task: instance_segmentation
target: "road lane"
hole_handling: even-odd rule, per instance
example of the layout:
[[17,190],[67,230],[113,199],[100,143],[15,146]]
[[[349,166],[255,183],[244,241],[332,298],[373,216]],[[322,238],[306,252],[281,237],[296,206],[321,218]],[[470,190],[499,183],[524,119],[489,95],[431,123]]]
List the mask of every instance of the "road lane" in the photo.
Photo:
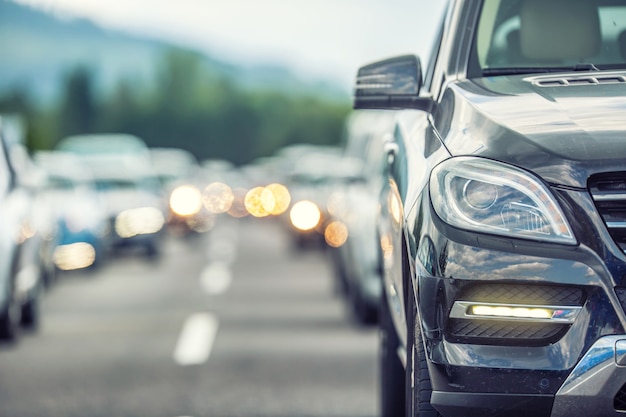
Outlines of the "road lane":
[[[0,347],[0,417],[55,416],[159,416],[324,417],[343,416],[368,417],[376,415],[376,330],[352,327],[338,298],[333,295],[332,269],[322,252],[291,250],[287,236],[278,223],[259,219],[245,219],[234,225],[225,223],[223,230],[187,241],[168,238],[161,258],[153,264],[132,256],[123,256],[92,274],[70,274],[47,296],[44,323],[40,333],[26,337],[17,348]],[[190,366],[181,366],[172,358],[186,319],[200,311],[220,321],[210,345],[208,360]],[[200,276],[215,261],[228,265],[232,280],[225,292],[207,293],[203,291]]]

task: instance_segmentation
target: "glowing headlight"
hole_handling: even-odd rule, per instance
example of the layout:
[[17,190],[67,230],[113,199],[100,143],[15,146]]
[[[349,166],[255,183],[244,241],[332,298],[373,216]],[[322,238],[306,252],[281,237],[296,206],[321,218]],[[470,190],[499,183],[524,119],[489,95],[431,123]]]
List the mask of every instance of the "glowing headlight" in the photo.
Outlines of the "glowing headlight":
[[430,189],[431,201],[438,216],[448,224],[461,228],[487,233],[568,244],[577,244],[572,231],[556,201],[544,184],[540,181],[521,169],[491,160],[468,157],[460,157],[446,160],[434,169],[431,176]]
[[56,266],[62,270],[74,270],[86,268],[92,265],[96,259],[96,252],[93,246],[85,242],[78,242],[72,244],[59,246],[54,250],[53,259]]
[[473,319],[487,319],[506,320],[534,322],[573,323],[583,307],[575,306],[556,306],[534,305],[502,304],[465,301],[456,301],[454,304],[450,313],[450,317],[454,318]]
[[548,309],[542,308],[515,307],[499,306],[492,306],[478,305],[471,308],[471,315],[480,316],[505,317],[514,318],[548,319],[552,318],[552,311]]
[[314,229],[318,224],[321,219],[321,213],[316,204],[307,200],[296,202],[290,212],[290,219],[293,226],[298,229],[304,231],[308,231]]
[[163,214],[157,208],[151,207],[144,207],[142,208],[138,208],[126,210],[122,212],[116,217],[115,226],[115,230],[118,235],[123,238],[130,238],[137,235],[156,233],[162,229],[165,221]]
[[197,214],[202,209],[203,203],[201,192],[195,187],[191,185],[182,185],[173,190],[170,196],[169,204],[173,212],[181,216],[191,216]]

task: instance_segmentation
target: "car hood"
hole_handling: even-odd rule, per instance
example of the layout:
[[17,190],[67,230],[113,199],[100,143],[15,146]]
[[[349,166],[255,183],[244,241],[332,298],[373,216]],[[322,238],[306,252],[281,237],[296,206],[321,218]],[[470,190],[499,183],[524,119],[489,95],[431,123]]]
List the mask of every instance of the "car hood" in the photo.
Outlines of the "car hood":
[[514,164],[533,171],[550,183],[585,188],[589,176],[595,173],[626,170],[626,82],[625,73],[615,74],[599,72],[592,74],[549,75],[537,77],[495,77],[457,83],[452,86],[444,96],[441,107],[455,106],[455,118],[440,126],[448,148],[453,155],[479,155]]

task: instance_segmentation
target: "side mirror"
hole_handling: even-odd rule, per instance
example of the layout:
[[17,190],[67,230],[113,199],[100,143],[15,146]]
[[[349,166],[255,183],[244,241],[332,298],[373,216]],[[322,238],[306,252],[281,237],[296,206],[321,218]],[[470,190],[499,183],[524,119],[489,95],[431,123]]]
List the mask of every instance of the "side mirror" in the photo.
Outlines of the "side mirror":
[[405,55],[373,63],[360,68],[357,75],[354,96],[354,109],[418,109],[431,112],[433,103],[430,97],[419,96],[422,84],[421,64],[419,58],[413,55]]

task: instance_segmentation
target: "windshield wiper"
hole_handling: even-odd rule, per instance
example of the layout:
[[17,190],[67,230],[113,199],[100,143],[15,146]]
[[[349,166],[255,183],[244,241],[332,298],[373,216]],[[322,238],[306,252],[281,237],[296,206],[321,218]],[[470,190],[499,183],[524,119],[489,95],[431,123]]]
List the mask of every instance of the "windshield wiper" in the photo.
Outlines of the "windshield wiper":
[[570,72],[599,71],[599,69],[592,63],[584,63],[580,64],[577,64],[573,66],[549,67],[521,67],[499,68],[488,68],[483,70],[483,76],[515,75],[533,74],[540,73]]

